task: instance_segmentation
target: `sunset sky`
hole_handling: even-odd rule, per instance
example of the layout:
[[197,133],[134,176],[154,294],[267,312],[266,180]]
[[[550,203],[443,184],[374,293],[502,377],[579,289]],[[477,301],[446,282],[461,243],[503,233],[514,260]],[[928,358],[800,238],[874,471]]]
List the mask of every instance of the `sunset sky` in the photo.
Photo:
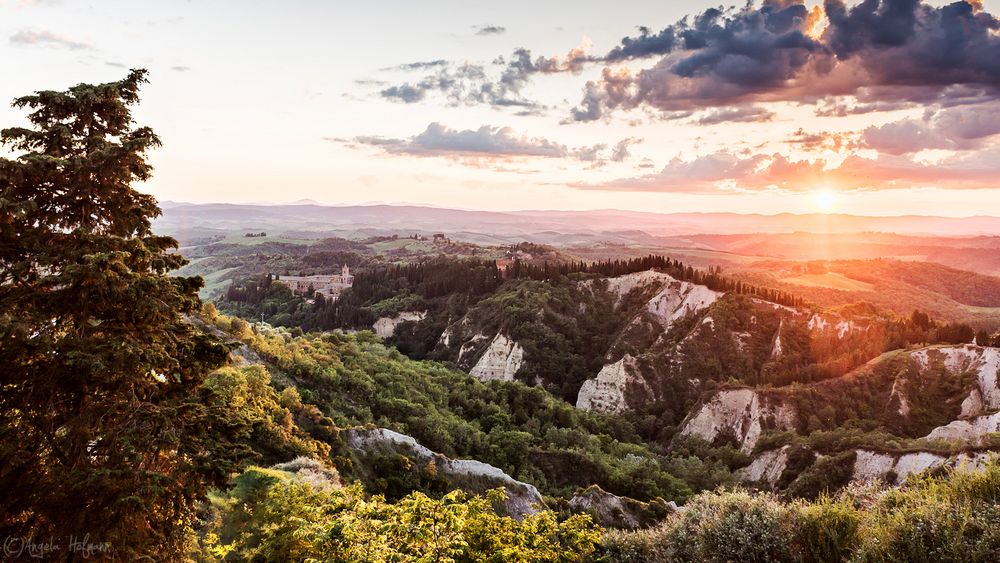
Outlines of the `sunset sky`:
[[[777,0],[719,10],[713,2],[465,1],[295,2],[0,0],[0,98],[6,101],[35,90],[119,79],[136,66],[151,72],[136,119],[158,131],[165,145],[150,156],[157,174],[144,188],[163,200],[201,202],[289,202],[306,198],[329,204],[403,202],[476,209],[627,209],[647,211],[840,212],[870,215],[1000,215],[1000,20],[1000,0],[953,4],[904,0],[796,3]],[[0,109],[2,126],[22,124],[24,115],[4,104]]]

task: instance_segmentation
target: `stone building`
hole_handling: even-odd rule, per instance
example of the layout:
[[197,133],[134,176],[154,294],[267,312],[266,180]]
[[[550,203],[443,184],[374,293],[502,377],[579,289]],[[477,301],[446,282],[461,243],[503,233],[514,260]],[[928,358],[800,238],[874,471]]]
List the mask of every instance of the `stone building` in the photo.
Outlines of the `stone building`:
[[284,284],[296,294],[306,294],[311,286],[316,294],[321,295],[328,299],[337,299],[342,291],[352,286],[354,277],[351,273],[348,266],[344,264],[340,274],[301,276],[281,276],[273,281]]

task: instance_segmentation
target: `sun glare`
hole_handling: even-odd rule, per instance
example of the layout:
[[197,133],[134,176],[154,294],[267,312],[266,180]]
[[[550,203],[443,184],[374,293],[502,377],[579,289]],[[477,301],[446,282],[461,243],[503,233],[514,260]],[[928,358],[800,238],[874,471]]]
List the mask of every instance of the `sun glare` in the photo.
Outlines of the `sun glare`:
[[837,202],[837,195],[830,189],[823,188],[821,189],[816,189],[813,193],[813,201],[814,205],[819,212],[825,213],[829,213],[833,211]]

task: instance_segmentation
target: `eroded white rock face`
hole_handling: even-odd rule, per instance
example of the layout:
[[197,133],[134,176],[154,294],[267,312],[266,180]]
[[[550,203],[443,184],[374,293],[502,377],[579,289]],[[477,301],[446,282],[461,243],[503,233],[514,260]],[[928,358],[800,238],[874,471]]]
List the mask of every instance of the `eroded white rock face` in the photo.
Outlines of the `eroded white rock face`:
[[352,448],[367,451],[383,448],[400,448],[423,460],[434,460],[439,474],[457,478],[469,479],[482,484],[487,488],[502,486],[507,490],[506,508],[512,515],[520,517],[536,513],[545,507],[544,501],[538,490],[533,485],[516,480],[497,467],[477,460],[466,460],[452,459],[434,452],[422,445],[412,437],[384,428],[373,429],[351,429],[346,432],[348,445]]
[[787,445],[780,448],[766,451],[761,453],[752,461],[750,465],[737,471],[737,476],[740,480],[748,482],[765,483],[773,487],[786,468],[788,459],[788,451],[791,447]]
[[411,450],[420,457],[432,457],[435,453],[422,445],[414,438],[385,428],[376,428],[374,429],[354,429],[347,432],[349,446],[355,449],[367,450],[382,446],[401,446]]
[[603,412],[621,412],[627,409],[625,394],[626,390],[630,384],[639,384],[648,392],[648,385],[637,372],[635,359],[626,354],[621,360],[604,366],[595,378],[587,380],[583,383],[579,392],[576,407],[585,410],[591,410]]
[[936,347],[913,351],[910,355],[924,368],[928,367],[934,362],[940,361],[947,370],[954,373],[964,372],[970,370],[976,373],[978,387],[983,406],[980,412],[984,410],[1000,410],[1000,386],[998,386],[998,372],[1000,372],[1000,348],[982,347],[971,345]]
[[665,329],[669,328],[674,322],[693,312],[703,310],[719,299],[723,294],[712,290],[705,286],[674,280],[652,298],[646,305],[647,311],[657,318]]
[[426,316],[426,311],[402,311],[394,317],[382,317],[376,320],[373,326],[374,333],[384,340],[393,336],[396,328],[400,323],[409,321],[414,322],[423,320]]
[[856,453],[856,459],[852,479],[856,481],[865,482],[883,481],[892,477],[892,483],[898,485],[903,483],[908,476],[931,469],[942,467],[954,468],[959,467],[975,471],[981,470],[991,454],[989,452],[963,453],[951,457],[947,457],[928,452],[916,452],[900,455],[895,455],[858,449]]
[[780,358],[783,351],[783,347],[781,337],[781,333],[783,326],[783,319],[779,322],[779,326],[775,335],[774,341],[772,346],[771,357],[773,359]]
[[[651,286],[652,284],[663,285],[676,280],[667,274],[648,269],[648,271],[638,272],[615,277],[607,278],[608,291],[616,296],[619,300],[627,295],[636,288]],[[592,282],[588,280],[581,283],[589,286]]]
[[930,439],[963,440],[973,440],[982,436],[988,433],[1000,432],[1000,412],[987,415],[980,416],[965,420],[957,420],[943,426],[938,427],[931,431],[926,437]]
[[460,347],[456,362],[463,366],[463,358],[465,358],[473,351],[474,351],[481,341],[487,339],[487,336],[480,333],[474,335]]
[[981,391],[977,388],[973,388],[970,392],[969,396],[962,402],[961,407],[960,418],[968,418],[981,415],[986,410]]
[[494,339],[469,373],[482,381],[500,380],[505,381],[512,381],[523,362],[524,351],[521,346],[501,333],[498,333]]
[[765,418],[771,418],[778,430],[793,430],[795,423],[795,413],[783,404],[771,404],[752,389],[721,390],[709,401],[703,404],[693,415],[689,415],[679,432],[681,436],[696,436],[710,442],[724,432],[731,431],[740,444],[740,449],[747,453],[752,451],[763,430]]
[[894,468],[896,460],[894,456],[887,454],[865,450],[856,450],[856,457],[854,466],[852,479],[856,481],[867,482],[872,482],[881,480]]
[[[665,273],[649,270],[615,277],[607,278],[608,291],[616,296],[619,301],[636,288],[656,287],[659,291],[646,303],[646,310],[654,316],[666,330],[672,323],[690,313],[705,309],[723,295],[704,286],[678,280]],[[589,280],[581,282],[585,288],[591,286],[592,282]]]

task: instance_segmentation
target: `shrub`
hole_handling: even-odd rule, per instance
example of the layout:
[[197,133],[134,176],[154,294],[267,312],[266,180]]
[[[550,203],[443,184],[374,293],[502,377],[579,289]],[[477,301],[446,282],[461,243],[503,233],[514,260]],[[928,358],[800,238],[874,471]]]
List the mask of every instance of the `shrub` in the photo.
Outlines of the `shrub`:
[[797,541],[803,561],[812,563],[847,561],[858,545],[860,539],[858,533],[860,518],[858,510],[848,499],[841,497],[835,499],[824,496],[812,504],[803,504],[798,512],[797,525]]

